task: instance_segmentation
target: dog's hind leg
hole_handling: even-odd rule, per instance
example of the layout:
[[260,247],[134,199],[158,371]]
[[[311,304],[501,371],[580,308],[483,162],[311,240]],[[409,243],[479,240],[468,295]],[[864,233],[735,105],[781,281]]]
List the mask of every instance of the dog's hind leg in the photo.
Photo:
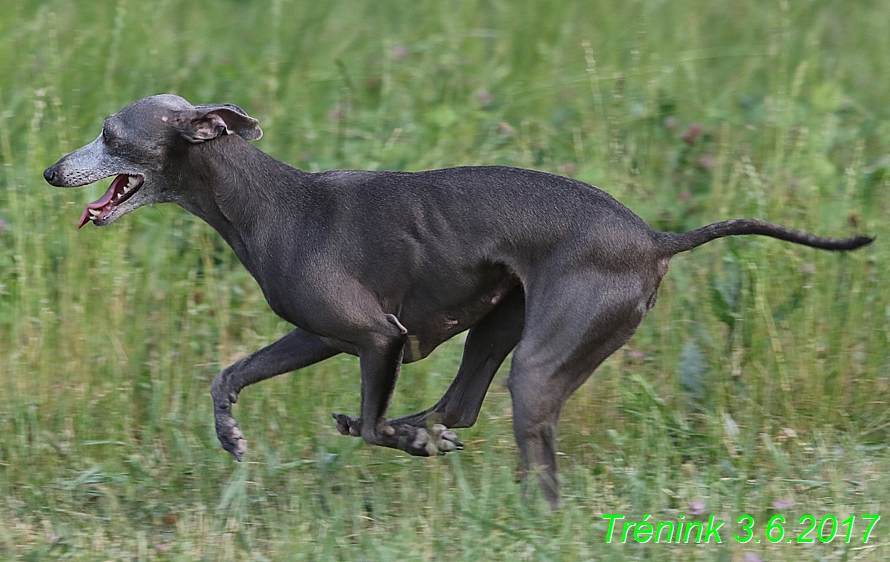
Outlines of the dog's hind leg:
[[525,311],[525,298],[521,287],[517,287],[483,319],[469,330],[460,367],[454,380],[442,398],[430,409],[392,421],[392,423],[426,427],[432,424],[441,424],[449,428],[462,428],[474,425],[488,389],[499,367],[518,342],[523,332]]
[[594,273],[564,278],[546,288],[546,292],[529,298],[525,332],[514,354],[508,384],[512,396],[514,433],[520,452],[519,478],[523,480],[531,473],[536,474],[548,502],[554,510],[558,505],[559,489],[557,473],[555,436],[560,413],[568,398],[590,375],[599,364],[624,344],[636,330],[645,312],[645,301],[635,287],[639,282],[627,276]]
[[247,386],[275,376],[311,365],[340,353],[321,341],[318,337],[297,328],[275,342],[242,359],[220,372],[211,384],[211,395],[213,400],[216,431],[222,446],[240,461],[246,449],[246,441],[231,413],[231,406],[237,401],[240,391]]
[[[525,309],[524,294],[521,287],[517,287],[483,319],[469,330],[460,367],[454,380],[444,395],[432,408],[390,421],[392,426],[405,425],[423,428],[435,428],[441,432],[441,427],[450,428],[471,427],[475,422],[487,391],[499,367],[518,342],[523,330]],[[341,414],[333,414],[338,431],[344,435],[361,436],[362,420]]]

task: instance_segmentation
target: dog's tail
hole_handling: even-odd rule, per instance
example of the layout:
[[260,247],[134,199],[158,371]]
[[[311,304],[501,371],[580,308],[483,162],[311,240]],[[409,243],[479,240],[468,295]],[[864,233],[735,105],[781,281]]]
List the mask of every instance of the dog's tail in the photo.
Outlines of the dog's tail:
[[865,236],[859,236],[843,239],[824,238],[765,221],[753,219],[735,219],[716,223],[685,233],[678,233],[657,232],[656,241],[665,258],[681,252],[687,251],[718,238],[737,235],[763,235],[790,242],[825,250],[840,251],[854,250],[871,243],[875,239]]

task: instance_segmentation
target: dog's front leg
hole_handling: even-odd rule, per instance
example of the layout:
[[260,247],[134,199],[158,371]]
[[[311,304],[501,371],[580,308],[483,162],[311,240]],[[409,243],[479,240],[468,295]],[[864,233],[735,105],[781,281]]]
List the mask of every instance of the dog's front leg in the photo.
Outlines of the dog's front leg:
[[341,433],[360,434],[367,443],[402,450],[414,456],[428,456],[442,454],[462,447],[455,434],[443,426],[437,425],[430,431],[422,427],[389,423],[385,418],[400,370],[404,348],[407,341],[407,331],[393,315],[387,315],[389,326],[383,328],[384,333],[377,333],[359,352],[362,384],[361,399],[361,418],[357,420],[335,414]]
[[246,450],[246,440],[231,413],[232,405],[237,401],[240,391],[245,387],[280,374],[293,371],[321,361],[340,352],[322,342],[318,337],[297,328],[275,342],[242,359],[224,370],[217,375],[211,385],[211,394],[213,401],[216,431],[223,448],[228,451],[240,462]]

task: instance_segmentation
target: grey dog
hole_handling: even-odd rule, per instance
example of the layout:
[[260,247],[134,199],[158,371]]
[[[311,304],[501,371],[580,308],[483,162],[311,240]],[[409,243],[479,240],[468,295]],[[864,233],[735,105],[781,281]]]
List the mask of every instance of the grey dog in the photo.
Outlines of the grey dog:
[[[361,417],[333,414],[337,429],[344,435],[360,436],[369,444],[399,449],[412,455],[429,456],[463,448],[451,428],[472,426],[498,367],[515,347],[508,382],[512,400],[514,433],[520,452],[520,477],[534,471],[551,506],[558,506],[555,434],[561,407],[601,362],[627,342],[656,301],[658,287],[674,255],[723,236],[757,234],[826,250],[852,250],[870,243],[872,238],[826,239],[755,219],[727,220],[682,234],[655,231],[626,207],[598,188],[576,180],[535,171],[505,167],[462,167],[420,172],[331,171],[311,174],[286,165],[249,144],[263,135],[256,121],[235,105],[195,105],[176,95],[159,95],[139,100],[106,119],[100,137],[45,170],[45,180],[57,187],[77,187],[116,175],[106,194],[86,207],[78,227],[90,222],[102,227],[143,205],[173,201],[211,225],[226,241],[258,283],[272,311],[296,327],[279,340],[222,370],[210,386],[217,434],[222,446],[240,461],[247,444],[230,411],[243,387],[345,353],[360,357]],[[427,410],[391,421],[386,416],[401,364],[422,359],[444,341],[468,329],[458,375],[439,402]]]

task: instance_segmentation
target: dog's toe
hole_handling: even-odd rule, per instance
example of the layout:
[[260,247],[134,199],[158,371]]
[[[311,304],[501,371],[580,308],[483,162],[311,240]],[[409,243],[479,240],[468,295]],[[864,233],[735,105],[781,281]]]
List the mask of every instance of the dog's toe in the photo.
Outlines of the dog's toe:
[[463,450],[463,443],[458,440],[456,433],[452,431],[442,424],[435,424],[431,429],[431,434],[429,442],[427,444],[427,449],[431,455],[442,455],[455,450]]
[[247,441],[242,437],[237,437],[236,435],[233,450],[229,451],[239,463],[242,459],[247,450]]
[[346,415],[334,413],[333,412],[332,417],[335,421],[335,425],[338,431],[342,435],[349,435],[349,430],[348,419]]
[[234,418],[228,417],[219,421],[217,425],[217,436],[223,448],[234,456],[236,460],[240,462],[247,450],[247,443],[243,433],[238,426]]
[[357,419],[341,414],[334,413],[332,416],[335,421],[335,426],[340,434],[356,437],[361,436],[361,420]]
[[247,449],[247,442],[242,431],[235,425],[231,434],[231,438],[234,443],[232,453],[239,462],[240,462]]

